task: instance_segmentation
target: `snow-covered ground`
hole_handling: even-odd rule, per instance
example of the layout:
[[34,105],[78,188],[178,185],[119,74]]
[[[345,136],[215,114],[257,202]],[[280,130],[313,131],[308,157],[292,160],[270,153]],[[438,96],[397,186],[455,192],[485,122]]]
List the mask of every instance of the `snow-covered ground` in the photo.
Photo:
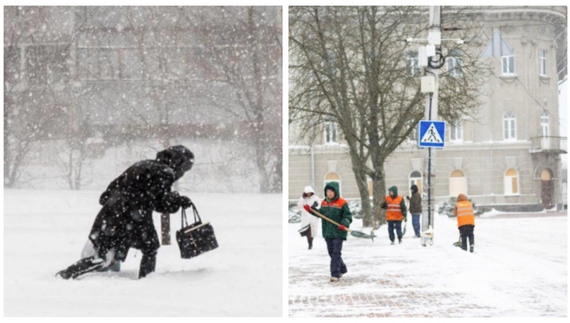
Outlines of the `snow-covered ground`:
[[[137,279],[141,253],[131,249],[120,273],[99,273],[87,274],[76,280],[63,280],[53,274],[78,260],[93,221],[99,209],[98,200],[100,191],[28,190],[4,190],[4,316],[137,316],[168,317],[173,316],[234,317],[282,316],[283,295],[282,280],[282,195],[275,194],[188,194],[196,205],[204,222],[211,222],[220,247],[193,259],[181,259],[174,235],[180,224],[179,213],[171,217],[172,245],[161,246],[158,252],[156,272],[141,280]],[[155,214],[155,226],[160,231],[160,216]]]
[[[411,218],[407,222],[407,232],[401,245],[390,245],[386,225],[375,232],[378,237],[373,241],[349,236],[343,247],[343,258],[348,268],[348,273],[342,277],[340,283],[330,283],[329,259],[324,239],[316,237],[313,250],[308,250],[306,239],[298,235],[299,223],[289,225],[288,257],[289,261],[288,313],[290,317],[512,317],[529,317],[536,318],[568,316],[567,260],[568,223],[567,215],[546,213],[509,215],[497,211],[476,219],[475,238],[475,253],[465,252],[451,244],[459,239],[455,219],[437,215],[435,221],[434,246],[422,247],[419,239],[414,237]],[[361,220],[355,220],[350,228],[370,234],[370,230],[363,229]]]

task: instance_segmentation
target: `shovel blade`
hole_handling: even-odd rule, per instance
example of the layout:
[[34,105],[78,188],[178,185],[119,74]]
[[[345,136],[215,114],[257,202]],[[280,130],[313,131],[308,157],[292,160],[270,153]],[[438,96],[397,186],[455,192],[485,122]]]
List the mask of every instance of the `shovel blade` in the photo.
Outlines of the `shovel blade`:
[[350,232],[352,236],[359,238],[373,239],[372,240],[372,242],[375,236],[372,231],[370,235],[369,235],[365,233],[357,231],[351,230]]

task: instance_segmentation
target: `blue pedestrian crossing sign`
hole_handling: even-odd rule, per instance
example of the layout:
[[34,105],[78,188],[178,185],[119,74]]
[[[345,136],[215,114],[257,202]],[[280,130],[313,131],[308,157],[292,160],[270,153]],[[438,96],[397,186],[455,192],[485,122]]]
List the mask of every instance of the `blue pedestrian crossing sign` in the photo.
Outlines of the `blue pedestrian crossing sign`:
[[419,139],[418,141],[419,147],[442,148],[444,147],[445,129],[445,121],[421,120],[419,126]]

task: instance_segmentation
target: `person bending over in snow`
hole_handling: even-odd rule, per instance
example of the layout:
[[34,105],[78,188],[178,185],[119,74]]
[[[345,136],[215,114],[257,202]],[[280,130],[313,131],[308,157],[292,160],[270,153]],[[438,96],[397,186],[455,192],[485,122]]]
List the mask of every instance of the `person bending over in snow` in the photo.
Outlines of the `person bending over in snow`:
[[395,238],[394,229],[396,230],[396,234],[398,238],[399,243],[401,243],[402,235],[403,237],[401,226],[402,221],[406,218],[407,214],[406,204],[402,196],[398,196],[398,190],[396,186],[389,187],[389,195],[385,197],[385,202],[380,206],[384,209],[386,209],[386,219],[388,223],[388,228],[389,238],[393,246]]
[[101,209],[97,215],[88,238],[93,246],[94,252],[89,256],[82,255],[83,259],[56,274],[65,279],[74,278],[86,273],[97,270],[101,271],[113,266],[120,261],[125,261],[129,248],[141,249],[142,255],[139,272],[140,279],[155,271],[157,250],[160,245],[152,217],[153,210],[160,213],[175,213],[181,208],[187,208],[193,205],[191,201],[187,196],[180,196],[178,192],[171,190],[172,184],[190,170],[194,162],[194,155],[189,149],[181,145],[177,145],[158,152],[155,160],[145,160],[135,163],[116,179],[111,182],[100,198]]
[[[339,196],[339,190],[338,183],[334,182],[330,182],[324,187],[325,198],[322,202],[319,211],[322,215],[340,224],[341,225],[337,226],[323,219],[322,220],[322,235],[326,242],[328,253],[331,259],[330,264],[330,269],[331,275],[330,282],[338,282],[343,275],[347,273],[347,268],[341,256],[343,241],[347,240],[347,229],[352,221],[352,216],[347,202]],[[305,210],[315,216],[310,206],[307,204],[303,206]]]
[[467,249],[467,240],[469,238],[470,252],[474,252],[474,233],[475,219],[473,207],[472,203],[470,202],[465,194],[459,194],[454,208],[454,212],[457,218],[458,227],[460,234],[461,248],[466,251]]

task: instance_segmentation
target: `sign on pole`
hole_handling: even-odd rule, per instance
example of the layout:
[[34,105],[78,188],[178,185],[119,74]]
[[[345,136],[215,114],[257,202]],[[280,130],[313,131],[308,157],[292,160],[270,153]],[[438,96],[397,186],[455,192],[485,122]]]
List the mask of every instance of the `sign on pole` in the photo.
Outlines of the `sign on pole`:
[[418,143],[419,147],[440,148],[444,148],[445,128],[445,121],[421,120],[419,126],[419,138]]

